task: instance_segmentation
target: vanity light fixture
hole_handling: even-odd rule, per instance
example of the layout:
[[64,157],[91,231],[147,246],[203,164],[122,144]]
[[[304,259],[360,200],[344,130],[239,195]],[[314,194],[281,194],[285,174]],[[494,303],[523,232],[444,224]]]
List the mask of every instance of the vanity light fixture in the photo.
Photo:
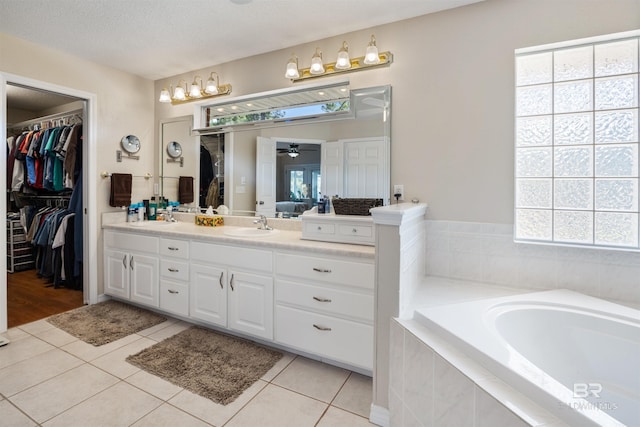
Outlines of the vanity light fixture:
[[220,85],[217,72],[211,72],[206,84],[203,88],[203,82],[200,76],[196,75],[188,88],[186,81],[181,79],[174,89],[171,85],[169,91],[165,86],[160,93],[159,102],[164,103],[170,103],[173,105],[203,99],[226,95],[230,95],[232,88],[230,84],[226,84]]
[[298,68],[298,58],[294,55],[290,58],[286,68],[285,77],[290,79],[294,82],[312,78],[334,75],[339,73],[359,71],[375,67],[388,66],[393,62],[393,56],[390,51],[380,52],[378,50],[377,43],[374,35],[372,35],[368,44],[365,55],[357,58],[350,58],[349,51],[349,47],[346,41],[343,41],[342,46],[338,52],[336,63],[323,64],[322,59],[322,52],[318,47],[312,58],[310,67],[302,69]]

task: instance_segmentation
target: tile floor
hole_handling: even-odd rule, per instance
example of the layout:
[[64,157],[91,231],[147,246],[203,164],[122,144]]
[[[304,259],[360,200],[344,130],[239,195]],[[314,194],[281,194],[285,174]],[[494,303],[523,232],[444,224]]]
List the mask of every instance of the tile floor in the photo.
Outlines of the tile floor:
[[353,372],[287,353],[273,368],[232,403],[222,406],[145,372],[125,362],[126,357],[187,328],[189,324],[172,319],[152,328],[100,347],[94,347],[79,340],[43,320],[13,328],[2,334],[11,340],[10,344],[0,348],[0,427],[55,426],[75,427],[160,426],[279,426],[357,427],[371,425],[367,420],[372,392],[371,378]]

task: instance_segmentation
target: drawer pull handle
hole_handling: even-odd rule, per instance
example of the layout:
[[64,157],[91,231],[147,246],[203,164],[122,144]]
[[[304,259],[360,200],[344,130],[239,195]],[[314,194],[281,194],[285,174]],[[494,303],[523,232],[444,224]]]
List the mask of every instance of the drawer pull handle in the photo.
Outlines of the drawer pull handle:
[[169,247],[167,248],[171,251],[177,251],[180,249],[176,247]]
[[168,289],[168,292],[171,294],[179,294],[179,291],[174,290],[170,289]]
[[314,267],[313,270],[314,271],[322,273],[331,273],[331,271],[330,269],[326,269]]
[[223,288],[223,276],[224,272],[221,272],[219,280],[219,283],[222,290]]
[[130,261],[130,267],[132,271],[134,268],[133,256],[131,256]]
[[180,271],[177,269],[172,268],[168,268],[168,271],[174,273],[176,273]]
[[352,231],[353,233],[357,233],[357,229],[355,228],[353,228]]
[[332,300],[327,298],[318,297],[314,296],[313,299],[319,302],[332,302]]
[[313,324],[313,327],[321,331],[330,331],[333,330],[329,327],[320,326],[316,324]]
[[127,256],[125,254],[123,257],[123,265],[126,270],[127,267],[126,260]]
[[230,286],[232,291],[234,291],[234,285],[233,287],[234,278],[234,274],[232,274],[230,281]]

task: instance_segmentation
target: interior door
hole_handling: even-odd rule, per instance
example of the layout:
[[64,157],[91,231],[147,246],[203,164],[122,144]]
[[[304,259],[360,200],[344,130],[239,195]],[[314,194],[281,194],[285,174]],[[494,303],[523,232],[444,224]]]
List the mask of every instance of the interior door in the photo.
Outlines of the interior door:
[[344,197],[359,198],[377,198],[386,193],[388,187],[387,170],[387,156],[388,146],[384,138],[370,138],[364,139],[343,140],[344,144]]
[[257,137],[256,150],[256,215],[264,215],[268,217],[274,217],[276,210],[276,163],[277,157],[276,140],[269,138]]
[[321,153],[321,195],[330,197],[337,195],[344,198],[343,183],[344,170],[343,141],[323,142]]

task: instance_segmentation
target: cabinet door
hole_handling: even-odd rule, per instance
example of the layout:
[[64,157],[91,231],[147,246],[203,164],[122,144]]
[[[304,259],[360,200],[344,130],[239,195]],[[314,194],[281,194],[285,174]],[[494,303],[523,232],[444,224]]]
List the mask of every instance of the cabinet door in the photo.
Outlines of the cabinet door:
[[143,304],[155,307],[159,307],[159,279],[158,275],[159,267],[159,261],[157,257],[151,257],[133,253],[130,256],[129,268],[130,266],[130,281],[131,285],[130,300]]
[[108,249],[105,249],[104,254],[104,292],[105,294],[125,299],[129,299],[129,256],[126,252]]
[[251,274],[235,270],[229,270],[228,312],[228,322],[229,328],[266,339],[273,339],[273,277]]
[[208,266],[197,264],[191,264],[190,271],[190,316],[207,322],[225,327],[227,326],[227,274],[226,269],[213,266]]

